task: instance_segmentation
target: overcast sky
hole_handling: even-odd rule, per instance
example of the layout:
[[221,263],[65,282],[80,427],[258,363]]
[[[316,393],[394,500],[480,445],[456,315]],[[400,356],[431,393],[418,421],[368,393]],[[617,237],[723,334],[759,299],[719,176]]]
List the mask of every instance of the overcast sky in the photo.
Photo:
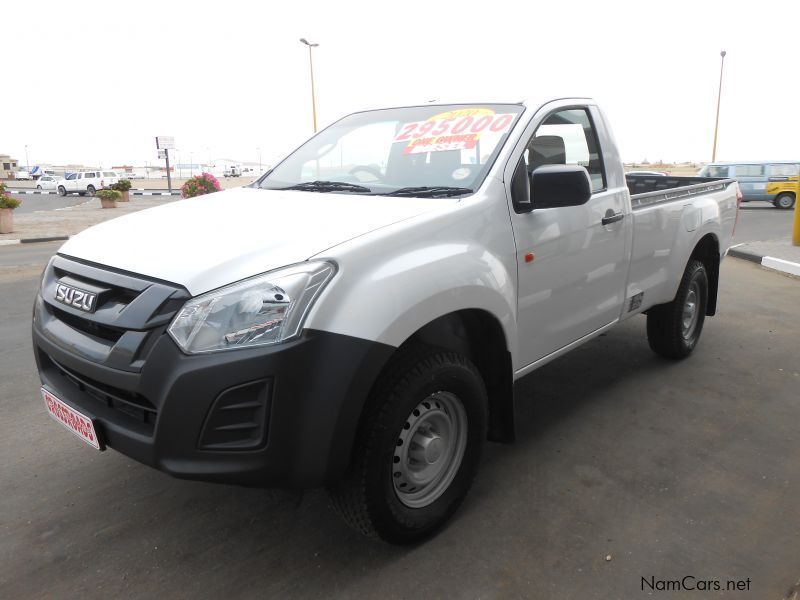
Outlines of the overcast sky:
[[155,164],[154,135],[174,135],[181,162],[224,158],[251,161],[273,162],[312,132],[307,48],[299,43],[300,36],[320,44],[314,58],[320,127],[356,109],[445,98],[481,101],[583,95],[595,97],[607,113],[625,160],[710,160],[721,51],[727,50],[717,159],[800,159],[800,2],[792,0],[741,3],[696,0],[653,3],[600,1],[547,2],[356,2],[351,0],[291,2],[193,2],[151,1],[111,2],[5,1],[1,26],[5,59],[0,109],[0,153],[10,153],[24,164],[26,143],[31,163]]

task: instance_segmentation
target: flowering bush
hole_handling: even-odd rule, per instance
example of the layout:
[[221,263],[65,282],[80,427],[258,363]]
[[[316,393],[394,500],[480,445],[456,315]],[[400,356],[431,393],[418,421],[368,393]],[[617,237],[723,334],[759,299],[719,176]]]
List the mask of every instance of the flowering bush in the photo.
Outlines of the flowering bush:
[[20,201],[6,194],[5,185],[0,182],[0,209],[8,208],[13,209],[17,208],[21,203]]
[[193,177],[185,182],[181,188],[181,196],[184,198],[189,198],[220,191],[221,187],[218,180],[212,174],[203,172],[200,176]]

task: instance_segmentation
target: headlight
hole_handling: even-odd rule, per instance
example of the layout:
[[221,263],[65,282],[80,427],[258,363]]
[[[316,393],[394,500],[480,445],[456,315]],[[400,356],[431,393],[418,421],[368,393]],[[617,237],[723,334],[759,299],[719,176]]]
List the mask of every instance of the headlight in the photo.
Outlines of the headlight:
[[168,329],[170,335],[183,351],[189,354],[272,344],[286,340],[298,334],[308,310],[325,285],[335,273],[335,266],[327,262],[308,262],[281,269],[236,283],[196,297],[188,301],[174,318]]

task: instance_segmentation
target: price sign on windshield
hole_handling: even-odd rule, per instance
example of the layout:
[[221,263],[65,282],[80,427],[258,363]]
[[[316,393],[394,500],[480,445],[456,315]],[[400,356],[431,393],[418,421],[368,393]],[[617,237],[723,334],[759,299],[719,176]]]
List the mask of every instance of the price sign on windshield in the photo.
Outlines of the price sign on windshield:
[[501,134],[507,132],[514,120],[516,114],[496,114],[493,110],[486,108],[467,108],[450,111],[433,116],[427,120],[405,124],[394,138],[393,143],[408,142],[403,154],[454,150],[475,148],[481,134],[488,133]]

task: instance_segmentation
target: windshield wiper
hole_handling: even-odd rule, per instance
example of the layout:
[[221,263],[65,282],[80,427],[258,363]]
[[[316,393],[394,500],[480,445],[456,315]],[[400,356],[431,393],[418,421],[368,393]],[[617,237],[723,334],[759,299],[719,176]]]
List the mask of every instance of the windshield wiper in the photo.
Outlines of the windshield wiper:
[[418,187],[404,187],[382,195],[390,196],[413,197],[444,197],[462,195],[474,192],[471,188],[443,186],[420,186]]
[[356,184],[333,181],[312,181],[300,183],[283,189],[286,190],[295,190],[319,192],[343,191],[356,192],[372,192],[370,188]]

